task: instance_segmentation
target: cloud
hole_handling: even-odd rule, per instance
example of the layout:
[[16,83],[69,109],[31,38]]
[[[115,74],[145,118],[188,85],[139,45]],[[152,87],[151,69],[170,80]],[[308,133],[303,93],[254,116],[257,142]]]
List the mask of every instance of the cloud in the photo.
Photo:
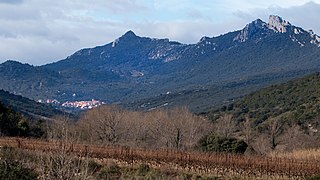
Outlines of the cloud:
[[249,13],[239,10],[238,10],[234,12],[233,11],[233,15],[238,18],[245,20],[252,20],[256,18],[258,18],[253,15]]
[[312,28],[320,35],[320,25],[317,18],[320,17],[320,0],[307,3],[303,0],[285,0],[281,1],[275,0],[264,1],[244,0],[227,0],[223,1],[213,0],[194,1],[174,0],[97,0],[93,1],[71,0],[66,1],[38,0],[0,0],[0,63],[8,59],[12,59],[39,65],[63,59],[80,49],[109,43],[130,29],[134,30],[138,35],[159,38],[168,38],[185,43],[196,43],[202,36],[215,36],[243,28],[246,24],[258,18],[266,20],[270,14],[278,14],[292,23],[307,29]]
[[320,4],[314,3],[316,2],[311,1],[301,6],[297,6],[289,8],[278,8],[270,10],[270,12],[273,12],[282,16],[293,24],[299,26],[303,27],[305,29],[312,29],[318,34],[320,34],[320,26],[319,22],[320,12]]
[[[9,6],[5,4],[1,5],[1,3],[8,2],[7,1],[0,1],[0,53],[0,62],[11,59],[38,65],[47,63],[61,59],[84,47],[91,47],[102,44],[108,43],[118,36],[120,32],[125,32],[127,28],[125,27],[124,22],[101,17],[98,19],[90,12],[107,12],[106,16],[114,14],[121,14],[124,16],[137,12],[141,12],[145,7],[136,0],[119,0],[115,1],[111,0],[99,0],[94,3],[87,1],[72,0],[72,1],[31,0],[26,3],[22,3],[18,6]],[[12,0],[10,3],[14,3]]]
[[23,0],[0,0],[0,4],[19,4],[23,2]]
[[227,32],[242,28],[245,24],[247,23],[241,20],[235,19],[225,22],[219,22],[217,23],[210,21],[195,19],[196,20],[184,21],[178,21],[170,22],[172,21],[162,22],[151,22],[136,24],[134,24],[132,29],[139,35],[144,36],[160,38],[168,38],[171,40],[177,41],[188,44],[192,43],[196,43],[204,36],[208,36],[212,37],[227,33]]

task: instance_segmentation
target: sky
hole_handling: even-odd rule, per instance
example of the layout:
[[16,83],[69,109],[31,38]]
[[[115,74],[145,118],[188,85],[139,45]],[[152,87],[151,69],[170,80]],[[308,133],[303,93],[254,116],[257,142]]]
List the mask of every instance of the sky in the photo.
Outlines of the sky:
[[10,59],[34,65],[42,65],[63,59],[80,49],[108,44],[130,30],[134,31],[139,36],[158,38],[165,38],[187,44],[196,43],[204,36],[212,37],[241,29],[247,24],[259,18],[267,22],[270,14],[278,15],[292,24],[308,30],[313,29],[315,33],[320,34],[320,0],[249,0],[125,0],[29,0],[0,0],[0,63]]

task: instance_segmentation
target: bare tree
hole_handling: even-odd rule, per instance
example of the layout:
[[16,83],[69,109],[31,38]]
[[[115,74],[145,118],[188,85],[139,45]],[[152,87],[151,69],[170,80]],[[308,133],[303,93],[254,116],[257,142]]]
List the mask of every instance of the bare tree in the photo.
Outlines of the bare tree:
[[168,116],[168,113],[163,110],[157,110],[149,112],[148,112],[144,114],[144,119],[150,131],[150,137],[149,137],[151,141],[157,147],[159,147],[164,148],[162,147],[170,148],[171,128],[172,127],[170,123],[171,123]]
[[171,120],[173,123],[172,127],[174,127],[173,131],[175,148],[179,149],[183,147],[184,148],[190,148],[194,146],[203,135],[207,134],[212,130],[212,126],[210,122],[206,119],[202,117],[197,116],[188,111],[189,110],[185,107],[181,108],[177,108],[171,111],[170,117],[172,118]]
[[123,126],[122,128],[124,131],[121,136],[121,144],[131,146],[137,146],[146,147],[151,146],[153,142],[151,144],[150,139],[150,132],[149,127],[150,122],[146,121],[143,115],[145,115],[144,114],[140,112],[136,112],[126,111],[122,116],[122,121],[121,125]]
[[269,136],[271,143],[271,149],[274,150],[279,143],[277,138],[278,138],[282,131],[283,124],[281,123],[279,119],[275,118],[272,118],[269,122],[267,126],[267,131],[268,129]]
[[301,126],[297,125],[296,125],[289,127],[283,132],[279,138],[280,141],[284,143],[282,144],[285,145],[285,150],[287,151],[291,151],[295,149],[304,149],[319,148],[319,140],[317,136],[311,135],[303,130]]
[[87,112],[83,117],[79,123],[79,125],[84,133],[83,137],[92,142],[95,139],[103,143],[112,144],[116,144],[147,147],[161,147],[181,149],[182,148],[189,148],[197,143],[201,136],[209,130],[211,123],[207,120],[194,115],[187,110],[187,108],[179,108],[172,110],[156,110],[149,112],[133,112],[121,109],[115,106],[104,106]]
[[234,120],[232,115],[230,114],[225,114],[220,118],[219,118],[215,124],[215,130],[218,135],[225,137],[231,137],[234,132],[236,129],[236,124]]
[[163,143],[159,146],[164,146],[168,148],[183,149],[190,148],[195,145],[202,136],[211,130],[211,125],[208,120],[197,116],[189,112],[187,108],[177,108],[169,111],[159,110],[156,113],[157,117],[153,119],[152,128],[152,132],[157,135],[154,137],[158,137],[158,142]]
[[79,124],[88,125],[92,128],[87,130],[87,134],[94,137],[88,137],[91,138],[97,139],[101,142],[105,144],[114,144],[118,143],[121,139],[123,134],[127,131],[126,129],[125,120],[123,117],[126,112],[120,108],[116,106],[104,106],[88,111]]
[[80,139],[80,135],[78,131],[76,130],[76,126],[74,120],[66,116],[58,116],[53,118],[55,120],[51,121],[48,121],[47,124],[47,139],[51,141],[59,141],[68,143],[78,142]]
[[80,133],[75,130],[75,123],[67,117],[61,116],[56,118],[48,125],[47,132],[47,136],[48,140],[53,141],[55,147],[51,147],[56,151],[43,152],[38,154],[39,161],[41,166],[37,167],[41,175],[38,179],[59,179],[63,180],[68,179],[92,179],[93,171],[90,171],[88,157],[82,157],[72,154],[73,150],[73,145],[79,142]]
[[253,134],[253,129],[252,122],[249,117],[245,117],[245,121],[241,124],[241,129],[243,136],[244,134],[244,139],[247,144],[251,144],[252,142],[253,136],[252,138]]
[[266,134],[261,134],[253,140],[253,147],[256,152],[260,154],[267,154],[271,150],[270,146],[270,142],[268,138],[268,135]]

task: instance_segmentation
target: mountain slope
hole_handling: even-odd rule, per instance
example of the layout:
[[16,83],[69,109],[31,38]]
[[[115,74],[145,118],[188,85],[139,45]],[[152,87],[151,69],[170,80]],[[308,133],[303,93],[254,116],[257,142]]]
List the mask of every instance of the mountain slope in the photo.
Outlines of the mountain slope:
[[71,115],[62,111],[58,110],[51,106],[50,105],[38,103],[34,101],[27,98],[22,97],[22,96],[10,94],[11,93],[1,90],[0,91],[0,103],[1,103],[11,108],[16,111],[31,117],[38,117],[36,118],[42,117],[49,118],[55,116],[62,115],[66,115],[71,116]]
[[246,117],[249,117],[254,123],[256,127],[271,119],[280,119],[290,124],[297,124],[308,128],[311,123],[314,128],[320,128],[320,124],[319,120],[320,114],[320,73],[316,73],[302,78],[290,81],[286,83],[271,86],[252,93],[237,101],[221,108],[219,111],[213,111],[208,114],[212,119],[215,119],[223,113],[229,113],[233,114],[235,118],[241,121]]
[[1,79],[0,84],[1,84],[0,88],[15,94],[22,95],[26,97],[30,97],[36,100],[42,98],[45,92],[51,91],[50,87],[58,86],[62,84],[64,79],[60,76],[58,72],[52,71],[39,67],[32,66],[28,64],[24,64],[14,61],[7,61],[4,63],[0,64],[0,71]]
[[[293,25],[277,16],[270,16],[268,24],[258,19],[246,25],[243,29],[212,38],[204,37],[197,43],[187,45],[176,42],[172,42],[167,39],[154,39],[136,36],[131,30],[115,41],[105,45],[92,48],[83,49],[63,60],[50,64],[38,67],[20,64],[17,68],[17,63],[7,62],[0,65],[0,88],[37,100],[56,99],[60,101],[99,99],[109,103],[121,103],[136,108],[142,104],[148,104],[149,100],[156,99],[163,105],[167,103],[179,101],[176,105],[187,105],[199,112],[212,106],[222,104],[225,100],[230,100],[271,84],[282,82],[320,70],[320,38],[312,32]],[[190,95],[179,96],[185,92],[191,92],[198,99],[186,98]],[[169,102],[164,101],[162,95],[168,93],[172,95]],[[18,75],[12,77],[8,75],[7,68]],[[151,109],[160,105],[148,105],[144,106],[145,109]],[[16,69],[25,69],[20,74]],[[208,103],[208,97],[216,97],[210,98]]]

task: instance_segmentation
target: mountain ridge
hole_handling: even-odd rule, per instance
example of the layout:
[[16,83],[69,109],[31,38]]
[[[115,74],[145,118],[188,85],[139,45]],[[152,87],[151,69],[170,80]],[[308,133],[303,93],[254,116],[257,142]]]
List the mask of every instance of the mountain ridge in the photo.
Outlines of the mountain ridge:
[[[212,86],[221,88],[226,84],[240,82],[244,80],[251,81],[264,74],[273,74],[274,79],[270,78],[267,82],[257,82],[256,86],[280,82],[320,70],[319,58],[320,54],[320,37],[311,31],[307,31],[293,25],[278,16],[271,16],[268,23],[258,19],[246,25],[243,29],[215,37],[203,37],[195,44],[184,44],[166,39],[155,39],[137,36],[133,31],[129,31],[114,41],[104,45],[79,50],[65,59],[57,62],[33,68],[45,72],[51,72],[52,75],[47,75],[39,79],[36,73],[25,76],[12,82],[11,77],[3,77],[0,87],[9,91],[15,88],[18,82],[21,86],[15,92],[33,99],[58,99],[59,101],[93,99],[99,99],[109,103],[128,103],[152,97],[169,92],[174,93],[185,91],[210,90]],[[42,84],[42,90],[37,89],[38,97],[32,89],[36,85]],[[192,106],[192,102],[185,102],[186,105]],[[213,100],[212,105],[221,103]],[[248,86],[246,92],[252,88]],[[235,97],[236,93],[230,96]]]

